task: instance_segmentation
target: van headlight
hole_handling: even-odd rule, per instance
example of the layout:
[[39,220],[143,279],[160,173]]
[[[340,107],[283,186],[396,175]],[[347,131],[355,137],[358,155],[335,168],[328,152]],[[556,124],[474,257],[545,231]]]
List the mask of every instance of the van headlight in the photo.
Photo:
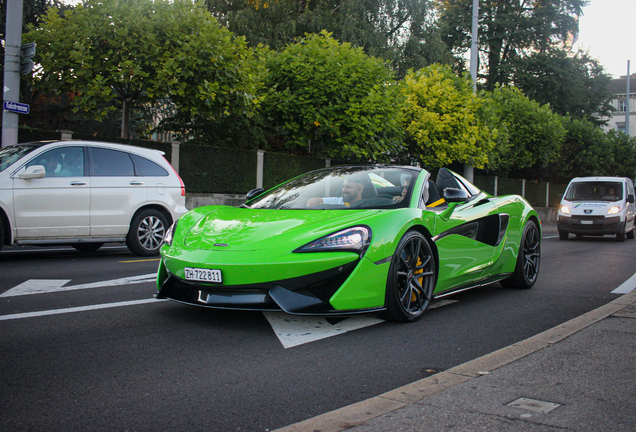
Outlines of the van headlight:
[[568,206],[566,205],[561,205],[560,210],[562,213],[566,214],[570,214],[570,210]]
[[616,214],[620,213],[621,209],[621,207],[619,206],[614,206],[609,209],[607,214]]

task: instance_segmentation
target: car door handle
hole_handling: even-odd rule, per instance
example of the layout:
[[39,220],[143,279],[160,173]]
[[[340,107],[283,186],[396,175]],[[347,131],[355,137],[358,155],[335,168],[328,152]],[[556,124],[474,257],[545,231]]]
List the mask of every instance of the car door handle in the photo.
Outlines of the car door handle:
[[83,186],[87,184],[86,182],[78,181],[72,181],[70,184],[70,185],[75,186]]
[[140,181],[132,181],[131,180],[130,185],[143,185],[144,183]]

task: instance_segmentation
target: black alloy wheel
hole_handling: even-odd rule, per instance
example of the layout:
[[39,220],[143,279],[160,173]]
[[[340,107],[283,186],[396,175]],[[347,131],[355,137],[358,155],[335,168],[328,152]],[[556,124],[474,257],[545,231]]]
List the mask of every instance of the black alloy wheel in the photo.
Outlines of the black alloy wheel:
[[416,231],[408,231],[401,240],[392,259],[388,275],[386,296],[387,318],[393,321],[408,322],[418,319],[429,306],[433,298],[433,293],[436,282],[436,273],[435,258],[428,240],[420,233]]
[[539,274],[541,250],[540,249],[541,239],[539,230],[536,223],[532,219],[526,223],[523,233],[515,270],[511,277],[501,282],[504,286],[525,289],[531,288],[535,283]]

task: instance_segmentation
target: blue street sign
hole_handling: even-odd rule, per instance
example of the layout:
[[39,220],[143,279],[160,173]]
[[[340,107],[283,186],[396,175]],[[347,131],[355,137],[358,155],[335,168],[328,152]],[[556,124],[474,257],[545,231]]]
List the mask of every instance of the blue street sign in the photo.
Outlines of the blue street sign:
[[29,114],[30,110],[30,106],[27,104],[20,103],[16,102],[4,101],[3,104],[3,108],[4,110],[16,113],[23,114]]

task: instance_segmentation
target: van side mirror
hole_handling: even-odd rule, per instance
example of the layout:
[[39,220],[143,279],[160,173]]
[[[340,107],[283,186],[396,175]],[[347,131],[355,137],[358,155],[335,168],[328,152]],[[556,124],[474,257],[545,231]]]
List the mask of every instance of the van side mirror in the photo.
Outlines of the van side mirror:
[[634,194],[629,194],[627,198],[627,200],[628,202],[633,204],[635,202],[635,198]]
[[44,178],[46,173],[44,166],[40,165],[33,165],[28,167],[22,172],[18,173],[17,177],[26,180]]
[[248,192],[246,196],[246,201],[248,201],[261,194],[265,191],[264,190],[263,188],[257,188]]
[[449,203],[458,202],[464,202],[469,200],[470,196],[465,190],[461,189],[449,188],[444,189],[444,197],[445,201]]

